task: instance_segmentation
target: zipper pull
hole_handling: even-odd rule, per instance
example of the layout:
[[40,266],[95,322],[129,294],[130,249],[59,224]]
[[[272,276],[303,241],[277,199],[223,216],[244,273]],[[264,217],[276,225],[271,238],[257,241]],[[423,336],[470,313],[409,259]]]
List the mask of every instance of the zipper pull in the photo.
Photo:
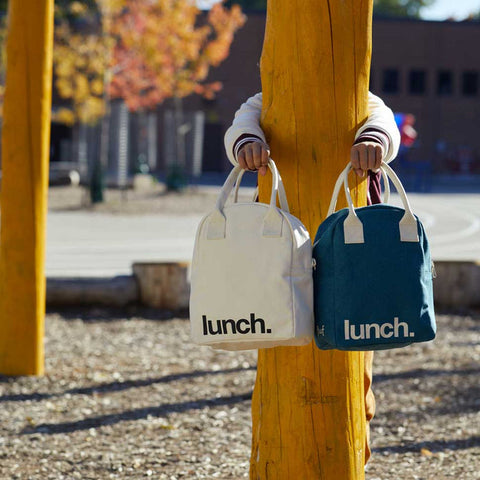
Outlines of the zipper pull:
[[433,279],[437,278],[437,275],[434,262],[432,260],[431,262],[431,269],[432,277]]
[[316,270],[316,259],[314,258],[312,258],[312,266],[313,270]]

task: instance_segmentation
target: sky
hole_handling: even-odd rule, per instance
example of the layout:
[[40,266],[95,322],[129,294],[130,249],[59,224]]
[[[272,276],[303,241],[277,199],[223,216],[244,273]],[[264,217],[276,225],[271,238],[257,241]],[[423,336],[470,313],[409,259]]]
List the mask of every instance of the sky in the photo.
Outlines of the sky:
[[457,20],[461,20],[468,16],[469,13],[480,11],[480,0],[436,0],[433,5],[422,10],[422,18],[429,20],[444,20],[449,17],[453,17]]
[[[468,16],[469,13],[480,11],[480,0],[436,0],[432,6],[424,9],[422,13],[422,18],[429,20],[445,20],[446,18],[453,17],[458,20],[461,20]],[[202,8],[209,8],[217,0],[197,0],[197,4]]]
[[198,8],[204,9],[208,9],[215,3],[217,3],[217,0],[198,0],[196,1]]

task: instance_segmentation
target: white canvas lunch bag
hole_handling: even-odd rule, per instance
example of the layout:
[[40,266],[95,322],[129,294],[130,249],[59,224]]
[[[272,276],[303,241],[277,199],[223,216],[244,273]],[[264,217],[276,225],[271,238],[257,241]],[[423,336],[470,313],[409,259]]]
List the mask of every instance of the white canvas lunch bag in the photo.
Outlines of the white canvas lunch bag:
[[[235,184],[237,189],[244,171],[238,166],[234,167],[221,190],[214,210],[202,219],[197,231],[192,264],[190,305],[191,335],[195,343],[228,350],[242,350],[291,345],[305,345],[313,339],[313,309],[312,246],[308,231],[299,220],[290,214],[283,184],[274,162],[270,159],[269,166],[273,177],[270,204],[253,202],[237,203],[236,196],[233,204],[225,206],[226,201]],[[276,207],[277,194],[282,208]]]

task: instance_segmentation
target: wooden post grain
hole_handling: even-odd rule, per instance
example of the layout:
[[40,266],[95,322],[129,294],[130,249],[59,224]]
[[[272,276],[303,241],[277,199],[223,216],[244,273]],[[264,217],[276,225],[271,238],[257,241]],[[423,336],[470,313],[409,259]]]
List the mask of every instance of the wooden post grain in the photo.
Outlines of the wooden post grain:
[[54,0],[17,0],[9,2],[6,89],[5,93],[2,140],[1,236],[0,245],[0,373],[9,375],[42,374],[44,366],[43,337],[44,333],[45,287],[44,266],[50,132]]
[[[261,62],[263,100],[262,123],[271,151],[284,180],[291,211],[303,221],[313,238],[320,222],[325,218],[336,178],[350,159],[350,150],[356,130],[366,118],[370,60],[372,0],[269,0],[265,38]],[[253,435],[250,478],[266,480],[360,480],[364,478],[365,444],[366,433],[363,373],[364,353],[321,352],[312,344],[305,347],[285,347],[259,351],[257,379],[252,404]],[[352,188],[358,206],[366,203],[366,185],[352,178]],[[270,178],[260,179],[260,201],[268,201]]]

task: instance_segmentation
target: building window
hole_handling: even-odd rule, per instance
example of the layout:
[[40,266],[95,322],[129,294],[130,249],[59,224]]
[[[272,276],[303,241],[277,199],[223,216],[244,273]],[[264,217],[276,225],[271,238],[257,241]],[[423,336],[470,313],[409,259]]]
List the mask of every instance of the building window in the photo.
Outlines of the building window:
[[425,94],[426,88],[426,72],[423,70],[411,70],[409,76],[409,93],[415,95],[420,95]]
[[474,96],[478,94],[478,73],[473,71],[467,71],[463,72],[462,79],[462,94],[465,96]]
[[437,94],[441,96],[448,96],[453,94],[453,75],[451,71],[443,70],[438,72],[437,79]]
[[394,94],[399,92],[399,73],[397,69],[385,69],[383,72],[383,82],[382,89],[384,93]]

